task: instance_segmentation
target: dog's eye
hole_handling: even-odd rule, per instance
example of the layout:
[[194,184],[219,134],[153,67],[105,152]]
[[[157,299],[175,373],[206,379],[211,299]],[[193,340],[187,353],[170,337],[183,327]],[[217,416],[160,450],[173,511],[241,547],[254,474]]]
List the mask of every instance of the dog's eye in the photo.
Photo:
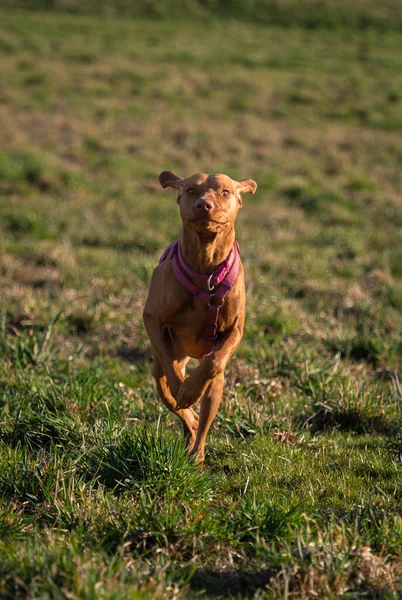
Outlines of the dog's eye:
[[221,192],[222,196],[224,196],[226,197],[230,195],[230,191],[226,189],[225,189]]
[[189,188],[187,191],[187,192],[189,195],[193,195],[195,194],[195,190],[193,188]]

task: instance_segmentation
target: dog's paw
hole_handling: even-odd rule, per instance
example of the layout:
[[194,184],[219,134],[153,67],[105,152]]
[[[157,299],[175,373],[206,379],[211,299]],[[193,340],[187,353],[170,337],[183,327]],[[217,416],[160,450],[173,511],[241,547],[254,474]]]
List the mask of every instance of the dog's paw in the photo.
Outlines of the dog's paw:
[[201,398],[203,394],[203,389],[200,389],[200,387],[190,376],[182,383],[179,389],[178,393],[176,397],[176,410],[182,409],[189,408],[197,403]]

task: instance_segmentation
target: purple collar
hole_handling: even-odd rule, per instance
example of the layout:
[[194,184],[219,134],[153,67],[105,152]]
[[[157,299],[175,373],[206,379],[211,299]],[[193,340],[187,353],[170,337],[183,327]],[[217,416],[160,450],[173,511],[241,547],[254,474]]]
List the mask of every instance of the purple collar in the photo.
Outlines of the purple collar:
[[[224,304],[226,296],[232,288],[239,272],[240,260],[240,251],[238,243],[235,242],[228,256],[211,275],[196,273],[188,264],[185,260],[181,250],[180,243],[176,241],[166,248],[159,261],[159,264],[168,259],[172,260],[173,271],[178,281],[195,297],[197,297],[208,305],[208,311],[205,330],[203,351],[199,358],[203,358],[213,353],[215,343],[217,338],[219,310]],[[199,287],[193,280],[203,283],[207,283],[208,293]]]

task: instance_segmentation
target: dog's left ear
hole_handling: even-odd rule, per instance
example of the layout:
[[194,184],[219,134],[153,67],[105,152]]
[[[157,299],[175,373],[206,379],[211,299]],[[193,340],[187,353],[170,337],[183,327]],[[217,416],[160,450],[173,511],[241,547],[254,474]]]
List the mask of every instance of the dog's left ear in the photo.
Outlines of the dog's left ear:
[[244,179],[237,182],[236,181],[237,185],[236,190],[238,194],[238,198],[240,205],[241,208],[242,204],[242,200],[240,194],[243,193],[249,193],[253,194],[255,193],[257,188],[257,184],[254,180],[248,179]]
[[179,190],[184,180],[182,177],[171,171],[163,171],[159,176],[159,181],[163,189],[168,187],[172,187]]
[[254,180],[248,179],[244,179],[237,182],[238,184],[237,191],[240,193],[249,193],[253,194],[255,193],[257,188],[257,184]]

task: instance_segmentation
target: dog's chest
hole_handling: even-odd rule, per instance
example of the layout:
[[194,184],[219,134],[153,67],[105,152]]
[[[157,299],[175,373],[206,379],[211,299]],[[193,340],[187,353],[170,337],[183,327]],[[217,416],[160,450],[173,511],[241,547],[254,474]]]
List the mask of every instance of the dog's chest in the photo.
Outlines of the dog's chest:
[[[208,313],[208,305],[195,298],[193,298],[181,306],[179,310],[167,318],[165,324],[171,327],[178,338],[183,337],[194,340],[194,341],[204,337]],[[222,332],[231,326],[230,312],[225,304],[219,311],[218,320],[218,332]]]

